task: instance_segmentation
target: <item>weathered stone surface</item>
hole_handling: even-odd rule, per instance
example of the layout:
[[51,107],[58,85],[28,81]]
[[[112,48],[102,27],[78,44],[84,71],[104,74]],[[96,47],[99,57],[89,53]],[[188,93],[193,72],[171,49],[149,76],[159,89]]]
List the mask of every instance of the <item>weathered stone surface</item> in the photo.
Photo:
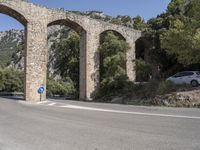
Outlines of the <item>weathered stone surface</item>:
[[[135,72],[134,68],[135,64],[135,41],[141,36],[141,32],[125,27],[111,24],[98,20],[92,19],[87,16],[84,16],[69,12],[67,12],[61,9],[51,9],[20,0],[0,0],[0,13],[3,13],[15,18],[25,26],[26,30],[26,47],[25,70],[26,74],[25,89],[25,99],[29,101],[39,101],[40,96],[37,92],[38,87],[42,85],[46,86],[46,78],[47,58],[48,54],[47,47],[47,27],[53,25],[66,25],[72,28],[78,32],[81,36],[80,63],[80,99],[91,100],[95,94],[98,88],[99,84],[99,54],[98,49],[100,36],[103,32],[111,30],[117,32],[128,42],[131,47],[129,51],[127,51],[127,74],[130,80],[133,81],[135,80]],[[46,98],[45,93],[42,99],[45,100]]]

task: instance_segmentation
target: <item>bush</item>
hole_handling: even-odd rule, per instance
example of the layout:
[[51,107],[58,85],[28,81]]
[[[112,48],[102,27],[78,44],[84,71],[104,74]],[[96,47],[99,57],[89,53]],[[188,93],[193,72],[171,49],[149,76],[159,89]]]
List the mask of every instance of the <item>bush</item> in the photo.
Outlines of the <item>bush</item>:
[[[25,72],[21,71],[10,69],[5,68],[5,69],[0,68],[0,92],[23,92],[24,90],[24,73]],[[58,81],[51,79],[48,80],[47,85],[47,95],[49,96],[53,96],[57,95],[62,96],[66,96],[70,95],[75,94],[77,95],[77,91],[75,88],[74,83],[70,78],[66,78]]]
[[23,92],[24,80],[24,73],[21,71],[19,71],[11,69],[0,69],[0,91],[3,92]]
[[130,89],[134,96],[140,99],[152,99],[156,97],[158,95],[163,95],[174,92],[182,90],[185,88],[189,88],[188,87],[187,85],[177,85],[170,81],[164,81],[166,80],[160,81],[156,80],[152,80],[149,82],[144,84],[140,84],[132,86],[135,88]]
[[178,86],[173,83],[174,82],[166,81],[161,81],[158,86],[157,93],[159,95],[163,95],[171,92],[176,91]]
[[53,79],[48,79],[47,84],[47,96],[68,96],[74,94],[76,94],[77,91],[76,90],[73,81],[68,78],[67,78],[63,80],[59,80],[57,81]]
[[158,90],[157,91],[157,95],[164,95],[169,93],[183,91],[192,90],[192,87],[190,85],[186,84],[174,84],[173,82],[169,81],[161,81],[159,84]]
[[104,81],[101,85],[99,91],[96,96],[96,100],[97,99],[104,97],[108,97],[107,96],[109,97],[117,95],[124,95],[122,94],[126,93],[127,89],[130,89],[128,88],[131,84],[132,86],[132,83],[128,81],[128,79],[126,75],[123,76],[121,75],[114,78],[114,79],[112,78],[105,80]]
[[[152,80],[147,83],[145,83],[135,84],[126,80],[127,81],[120,80],[120,82],[119,82],[116,80],[111,84],[104,86],[106,87],[100,88],[100,93],[99,91],[97,98],[96,96],[96,101],[99,101],[110,102],[113,98],[118,97],[123,97],[123,102],[125,103],[129,101],[130,100],[137,100],[137,103],[146,102],[150,103],[152,99],[159,95],[163,95],[168,94],[173,92],[182,91],[187,89],[191,87],[190,86],[184,85],[176,85],[173,83],[172,82],[163,80],[164,81]],[[141,100],[145,100],[146,101],[141,101]]]
[[153,69],[152,65],[151,65],[147,63],[143,60],[139,59],[141,60],[137,60],[136,63],[136,79],[138,82],[142,82],[149,81],[152,75],[152,71]]

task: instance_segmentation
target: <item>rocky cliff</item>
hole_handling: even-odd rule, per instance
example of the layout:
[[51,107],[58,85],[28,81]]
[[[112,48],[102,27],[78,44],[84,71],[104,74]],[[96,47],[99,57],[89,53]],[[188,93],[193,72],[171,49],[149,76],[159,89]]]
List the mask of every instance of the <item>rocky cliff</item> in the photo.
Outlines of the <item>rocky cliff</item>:
[[[10,31],[6,31],[0,32],[0,66],[3,67],[7,67],[22,70],[24,69],[24,55],[25,47],[24,40],[25,35],[24,30],[8,30]],[[48,28],[48,40],[49,58],[49,62],[48,66],[50,73],[54,73],[53,67],[54,65],[56,52],[54,51],[57,51],[53,48],[53,44],[56,42],[59,42],[61,38],[63,38],[67,37],[70,32],[72,31],[70,28],[62,26],[53,26]]]

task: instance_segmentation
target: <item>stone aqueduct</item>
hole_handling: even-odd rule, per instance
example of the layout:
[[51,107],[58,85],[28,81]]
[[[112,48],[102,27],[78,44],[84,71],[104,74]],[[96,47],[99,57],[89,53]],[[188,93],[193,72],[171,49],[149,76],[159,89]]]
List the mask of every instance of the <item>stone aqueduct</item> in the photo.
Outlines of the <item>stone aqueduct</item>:
[[[92,100],[93,97],[98,88],[99,82],[99,56],[98,49],[100,38],[101,33],[111,30],[116,32],[120,34],[129,44],[131,48],[127,52],[127,74],[130,80],[133,81],[135,80],[135,72],[134,68],[135,62],[135,43],[137,39],[141,36],[141,32],[126,27],[115,25],[98,20],[92,19],[88,17],[65,11],[61,9],[51,9],[37,5],[21,0],[0,0],[0,13],[8,15],[14,18],[24,25],[26,33],[25,72],[25,100],[30,101],[40,101],[40,96],[37,92],[38,87],[42,85],[46,86],[46,77],[48,56],[47,39],[47,30],[48,26],[55,25],[66,25],[72,28],[77,31],[80,35],[81,39],[80,46],[80,99],[87,100]],[[44,101],[46,98],[46,93],[41,97]]]

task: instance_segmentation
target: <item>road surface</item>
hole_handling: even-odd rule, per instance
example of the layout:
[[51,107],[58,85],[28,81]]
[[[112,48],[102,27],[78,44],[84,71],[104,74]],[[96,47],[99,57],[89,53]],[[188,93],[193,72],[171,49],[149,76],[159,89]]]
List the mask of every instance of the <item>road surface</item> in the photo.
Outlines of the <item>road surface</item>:
[[4,98],[0,98],[0,150],[200,150],[200,109],[182,108],[171,108],[149,107],[129,106],[108,104],[88,103],[72,101],[52,100],[39,103],[30,103]]

